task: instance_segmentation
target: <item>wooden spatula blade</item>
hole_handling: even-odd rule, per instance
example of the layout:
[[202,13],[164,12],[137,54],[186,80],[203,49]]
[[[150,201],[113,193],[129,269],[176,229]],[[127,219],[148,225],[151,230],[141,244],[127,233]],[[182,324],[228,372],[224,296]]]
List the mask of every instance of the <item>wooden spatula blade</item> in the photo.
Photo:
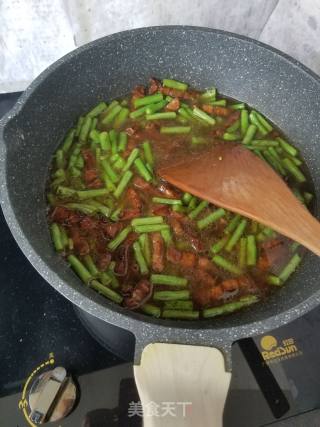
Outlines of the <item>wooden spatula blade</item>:
[[192,157],[188,156],[182,161],[176,164],[161,168],[158,172],[161,177],[182,190],[188,192],[219,206],[253,219],[302,244],[318,255],[320,255],[320,224],[297,199],[283,180],[274,171],[268,164],[240,144],[227,143],[214,146],[211,150]]

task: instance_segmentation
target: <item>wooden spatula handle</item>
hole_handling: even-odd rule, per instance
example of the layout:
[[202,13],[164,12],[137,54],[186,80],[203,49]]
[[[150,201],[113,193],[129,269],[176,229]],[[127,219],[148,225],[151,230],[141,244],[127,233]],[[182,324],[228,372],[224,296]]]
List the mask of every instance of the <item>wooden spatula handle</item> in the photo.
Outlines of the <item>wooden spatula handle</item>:
[[301,205],[293,211],[289,212],[288,215],[287,220],[291,222],[292,230],[289,237],[305,246],[306,247],[320,257],[320,225],[319,221],[312,216],[308,210]]
[[218,349],[205,347],[171,344],[162,344],[158,343],[148,345],[143,352],[140,365],[134,367],[134,373],[144,413],[144,427],[192,427],[196,426],[207,427],[222,427],[223,412],[231,377],[231,373],[225,371],[224,357]]

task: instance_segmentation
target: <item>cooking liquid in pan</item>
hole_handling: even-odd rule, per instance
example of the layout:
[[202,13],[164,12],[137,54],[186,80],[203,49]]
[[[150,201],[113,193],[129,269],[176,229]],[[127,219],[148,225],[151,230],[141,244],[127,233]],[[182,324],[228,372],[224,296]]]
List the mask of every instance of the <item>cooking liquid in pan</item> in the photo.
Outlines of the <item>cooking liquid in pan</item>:
[[53,159],[47,190],[49,207],[48,218],[55,249],[63,255],[83,281],[106,297],[119,304],[157,317],[181,319],[207,318],[235,311],[265,298],[283,284],[300,264],[304,251],[302,247],[268,228],[255,222],[217,207],[181,191],[158,178],[155,171],[157,167],[206,149],[213,144],[235,141],[243,144],[268,163],[281,175],[300,200],[310,208],[312,204],[313,192],[308,172],[298,152],[277,128],[257,112],[238,101],[217,95],[215,88],[200,92],[189,89],[186,84],[170,80],[159,81],[151,79],[148,87],[136,87],[128,97],[108,103],[100,102],[94,109],[80,117],[75,127],[71,129]]

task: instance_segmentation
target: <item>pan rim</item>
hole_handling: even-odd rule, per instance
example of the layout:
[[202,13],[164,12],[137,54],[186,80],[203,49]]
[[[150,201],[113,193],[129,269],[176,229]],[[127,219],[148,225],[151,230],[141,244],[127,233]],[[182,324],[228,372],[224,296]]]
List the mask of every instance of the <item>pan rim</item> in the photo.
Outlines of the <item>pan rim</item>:
[[[28,87],[21,96],[15,105],[0,121],[0,175],[2,184],[0,189],[1,199],[1,206],[7,223],[13,236],[23,253],[29,260],[33,266],[50,285],[79,308],[84,309],[90,314],[108,322],[129,330],[146,342],[153,338],[158,338],[163,335],[163,342],[173,341],[180,342],[181,329],[189,334],[192,343],[207,345],[212,345],[212,333],[217,341],[225,340],[226,347],[230,347],[231,343],[241,338],[262,333],[274,328],[285,324],[299,317],[318,305],[320,301],[320,290],[297,305],[279,313],[258,321],[215,329],[214,324],[210,322],[210,327],[208,321],[194,322],[178,321],[170,322],[148,316],[130,312],[112,303],[106,304],[104,298],[94,292],[73,288],[60,278],[58,274],[46,264],[33,248],[20,228],[18,220],[10,203],[10,199],[6,184],[6,150],[4,140],[4,131],[9,122],[17,116],[27,103],[29,98],[41,83],[64,63],[91,48],[109,42],[141,34],[150,31],[165,31],[172,30],[183,31],[206,32],[244,41],[272,52],[303,72],[320,84],[320,77],[306,66],[275,48],[248,37],[225,31],[205,27],[191,26],[172,25],[167,26],[153,26],[124,31],[109,35],[86,44],[68,53],[45,69]],[[156,337],[153,330],[155,326],[157,330]],[[203,331],[203,335],[199,336],[199,330]]]

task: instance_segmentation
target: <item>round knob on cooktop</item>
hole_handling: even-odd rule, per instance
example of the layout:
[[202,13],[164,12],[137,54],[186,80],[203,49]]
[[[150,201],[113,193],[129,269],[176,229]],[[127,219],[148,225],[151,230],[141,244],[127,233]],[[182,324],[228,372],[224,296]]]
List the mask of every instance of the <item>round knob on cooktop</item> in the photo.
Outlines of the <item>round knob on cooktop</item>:
[[59,421],[67,416],[72,410],[76,401],[77,389],[71,377],[67,375],[65,368],[61,367],[57,367],[54,369],[43,373],[35,379],[30,389],[29,396],[29,404],[31,411],[29,417],[32,422],[36,424],[43,424],[47,422]]

